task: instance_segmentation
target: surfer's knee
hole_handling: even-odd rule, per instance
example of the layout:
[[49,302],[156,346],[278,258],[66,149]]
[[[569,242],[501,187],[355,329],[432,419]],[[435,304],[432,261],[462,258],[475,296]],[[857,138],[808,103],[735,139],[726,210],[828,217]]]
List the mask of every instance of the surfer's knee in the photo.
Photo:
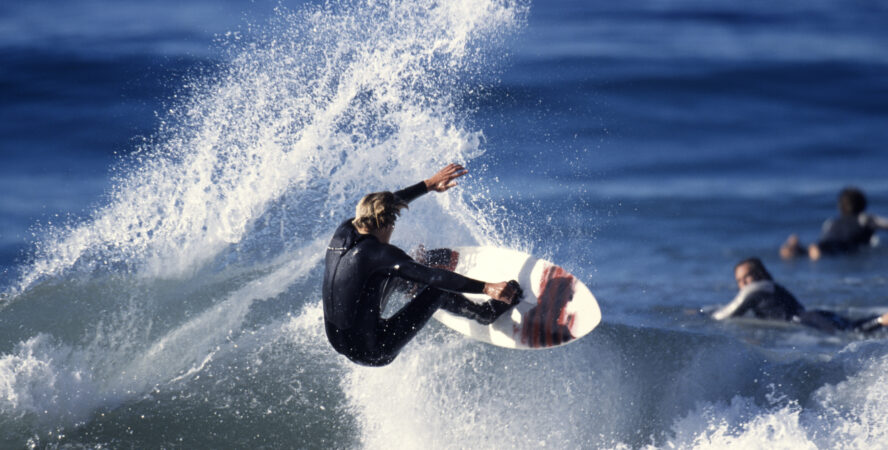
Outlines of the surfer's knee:
[[349,358],[354,362],[360,365],[371,367],[382,367],[388,365],[393,362],[397,355],[386,355],[385,357],[367,358]]
[[385,366],[394,361],[398,354],[398,352],[387,352],[384,348],[368,349],[362,349],[358,350],[353,348],[351,351],[345,352],[340,352],[351,361],[362,366],[375,367],[380,367]]

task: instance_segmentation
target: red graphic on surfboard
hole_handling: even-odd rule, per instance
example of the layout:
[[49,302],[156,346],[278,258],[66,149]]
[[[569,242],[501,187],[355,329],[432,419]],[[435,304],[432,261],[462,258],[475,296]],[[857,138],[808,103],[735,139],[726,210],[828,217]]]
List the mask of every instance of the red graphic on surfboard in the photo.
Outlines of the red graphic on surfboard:
[[[550,262],[516,250],[486,246],[427,250],[420,246],[415,253],[418,262],[434,267],[453,271],[478,280],[516,280],[524,289],[524,298],[513,308],[492,323],[486,324],[442,310],[437,311],[433,317],[448,327],[468,337],[502,347],[518,349],[542,349],[556,347],[577,340],[592,331],[601,321],[601,313],[595,297],[583,283],[561,267]],[[474,302],[479,304],[492,300],[484,294],[462,294]]]
[[514,334],[520,334],[520,341],[532,348],[556,346],[574,339],[570,331],[575,316],[566,312],[567,305],[573,298],[574,292],[575,278],[561,267],[553,265],[548,265],[544,268],[540,283],[540,287],[536,306],[523,313],[520,327],[514,326]]

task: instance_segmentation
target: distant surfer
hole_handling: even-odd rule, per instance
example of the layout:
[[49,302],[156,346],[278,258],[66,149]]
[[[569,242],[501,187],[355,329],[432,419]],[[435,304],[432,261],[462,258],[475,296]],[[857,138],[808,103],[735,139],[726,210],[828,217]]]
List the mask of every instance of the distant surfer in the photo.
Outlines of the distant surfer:
[[835,255],[853,252],[870,244],[876,231],[880,229],[888,231],[888,219],[866,213],[867,201],[862,191],[853,187],[847,187],[840,192],[838,199],[839,216],[827,220],[823,225],[820,239],[806,248],[801,243],[796,234],[791,234],[780,249],[780,254],[783,259],[791,259],[804,254],[813,260],[818,260],[824,255]]
[[[488,324],[512,307],[521,295],[521,289],[515,281],[488,283],[468,278],[444,269],[429,267],[417,262],[400,249],[389,244],[396,220],[408,203],[430,191],[443,192],[456,185],[455,179],[467,174],[467,170],[459,164],[450,164],[428,179],[396,192],[378,192],[365,195],[356,207],[356,216],[344,222],[337,228],[326,252],[326,264],[323,285],[323,300],[326,335],[333,348],[354,362],[364,365],[381,366],[391,363],[402,349],[419,331],[439,308]],[[387,320],[380,316],[392,291],[409,289],[409,281],[420,288],[408,303]],[[477,305],[459,293],[482,293],[494,299]]]
[[825,332],[849,331],[867,333],[879,329],[888,324],[888,313],[859,320],[851,320],[830,311],[818,310],[808,310],[785,288],[775,282],[759,258],[749,258],[738,263],[735,267],[734,272],[739,291],[736,297],[728,304],[715,311],[711,316],[717,320],[722,320],[732,317],[742,316],[750,313],[755,317],[760,319],[785,321],[803,324]]

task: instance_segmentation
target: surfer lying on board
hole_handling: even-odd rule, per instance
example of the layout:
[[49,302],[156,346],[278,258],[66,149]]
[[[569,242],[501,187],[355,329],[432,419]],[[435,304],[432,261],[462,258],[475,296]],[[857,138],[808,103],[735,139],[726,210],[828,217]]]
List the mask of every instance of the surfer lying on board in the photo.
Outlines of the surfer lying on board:
[[888,219],[866,213],[867,201],[862,191],[853,187],[847,187],[839,193],[838,202],[839,216],[828,220],[823,224],[821,236],[817,243],[812,244],[805,248],[800,242],[797,234],[791,234],[780,248],[780,254],[783,259],[790,259],[806,253],[811,260],[818,260],[824,255],[834,255],[850,253],[870,244],[875,232],[880,229],[888,231]]
[[[521,290],[516,281],[488,283],[468,278],[446,270],[426,266],[415,261],[403,251],[389,243],[397,217],[409,202],[430,191],[443,192],[456,185],[455,179],[467,173],[466,169],[457,164],[450,164],[430,178],[397,192],[379,192],[366,195],[357,205],[355,218],[346,220],[336,230],[327,249],[323,287],[324,318],[327,337],[333,348],[356,363],[372,366],[381,366],[391,363],[402,349],[440,308],[488,325],[512,306],[521,295]],[[388,297],[396,289],[407,289],[406,281],[420,284],[420,289],[406,305],[388,319],[381,318]],[[483,293],[494,299],[482,304],[475,304],[458,293]]]
[[733,301],[715,311],[711,316],[717,320],[722,320],[743,315],[750,311],[759,319],[788,321],[812,327],[825,332],[848,331],[867,333],[881,328],[888,323],[888,313],[859,320],[852,320],[841,316],[833,312],[820,310],[806,310],[788,290],[775,282],[759,258],[750,258],[737,263],[734,272],[739,291]]

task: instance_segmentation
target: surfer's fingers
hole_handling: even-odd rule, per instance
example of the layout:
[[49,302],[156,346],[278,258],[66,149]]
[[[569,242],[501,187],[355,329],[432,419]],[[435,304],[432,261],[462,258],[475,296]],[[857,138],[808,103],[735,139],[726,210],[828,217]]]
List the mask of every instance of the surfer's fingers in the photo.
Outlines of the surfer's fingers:
[[439,173],[446,175],[447,175],[457,170],[458,164],[454,163],[450,163],[439,171]]
[[463,176],[469,171],[462,166],[457,164],[452,164],[446,168],[446,176],[451,179]]
[[452,181],[452,177],[451,179],[442,180],[442,181],[435,185],[435,189],[439,192],[443,192],[457,185],[458,183],[454,181]]
[[457,185],[458,184],[454,180],[464,175],[465,175],[466,171],[462,171],[464,172],[460,172],[451,174],[446,178],[445,183],[445,189],[452,187]]

